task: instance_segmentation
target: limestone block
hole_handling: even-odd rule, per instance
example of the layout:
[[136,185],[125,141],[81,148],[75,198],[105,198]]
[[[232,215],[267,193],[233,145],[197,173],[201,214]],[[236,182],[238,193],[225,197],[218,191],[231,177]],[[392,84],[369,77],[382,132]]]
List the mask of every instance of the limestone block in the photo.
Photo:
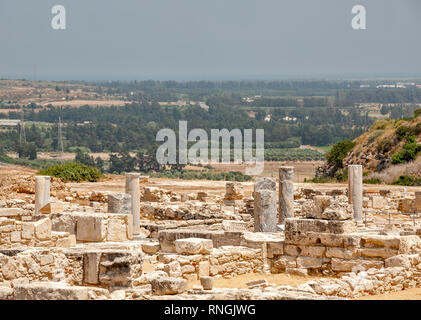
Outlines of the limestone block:
[[0,300],[12,300],[14,295],[14,291],[13,288],[6,287],[0,286]]
[[127,287],[131,286],[134,280],[141,277],[142,273],[142,265],[143,261],[142,254],[137,252],[121,250],[106,250],[101,253],[99,268],[99,283],[104,286],[114,287],[116,286]]
[[11,240],[12,244],[14,242],[21,242],[21,232],[19,231],[13,231],[12,233],[11,231],[10,237],[11,235]]
[[362,248],[364,249],[360,249],[360,252],[361,256],[371,258],[381,258],[385,259],[394,256],[398,254],[398,250],[387,248]]
[[377,248],[386,247],[394,249],[399,249],[400,242],[400,238],[399,236],[379,235],[368,235],[366,236],[362,236],[361,239],[361,246],[367,248]]
[[267,245],[267,257],[269,258],[273,258],[274,256],[283,255],[284,253],[284,243],[282,242],[268,242]]
[[108,207],[107,211],[108,213],[121,214],[131,214],[131,204],[132,206],[131,199],[131,195],[126,193],[122,194],[109,194],[107,200]]
[[151,280],[150,284],[152,285],[152,293],[155,295],[167,295],[180,294],[187,290],[187,280],[178,278],[165,277],[167,278],[156,278],[152,280]]
[[286,268],[297,268],[296,257],[285,255],[279,257],[274,259],[271,266],[272,273],[278,273],[281,271],[285,271]]
[[286,220],[285,231],[293,233],[306,233],[310,232],[319,233],[331,233],[335,234],[352,233],[356,232],[357,230],[355,222],[348,220],[341,221],[337,220],[308,219],[294,218],[290,218]]
[[300,246],[301,251],[300,255],[305,256],[318,257],[322,257],[324,254],[326,250],[326,247],[322,246]]
[[322,258],[310,257],[299,256],[296,261],[297,263],[297,267],[300,268],[320,268],[322,265]]
[[147,243],[143,243],[142,246],[142,251],[145,253],[152,254],[156,254],[160,249],[160,243],[158,242],[151,242]]
[[84,271],[83,282],[86,284],[91,284],[93,285],[98,284],[99,280],[99,271],[100,253],[96,252],[92,252],[88,253],[83,254],[83,267]]
[[44,218],[34,223],[35,233],[36,238],[40,240],[47,240],[51,238],[52,224],[50,219],[48,218]]
[[285,273],[299,276],[303,277],[308,276],[308,269],[306,268],[286,268],[285,271]]
[[40,283],[19,284],[14,287],[14,299],[17,300],[90,300],[97,299],[101,297],[104,299],[109,298],[109,294],[108,290],[99,288],[75,286],[70,286],[64,283],[48,282]]
[[77,222],[76,226],[77,230],[76,238],[78,241],[95,242],[100,242],[105,240],[106,235],[106,231],[105,220],[103,216],[95,215],[88,215],[84,216],[77,216]]
[[166,272],[167,273],[169,277],[181,277],[182,275],[180,264],[178,261],[173,261],[165,265],[164,266],[164,272]]
[[408,269],[411,267],[411,263],[409,257],[406,255],[402,255],[397,255],[393,257],[391,257],[385,260],[385,266],[386,268],[397,267],[405,267],[403,268]]
[[384,267],[384,263],[383,261],[371,260],[363,260],[359,259],[353,260],[346,260],[334,258],[332,258],[331,262],[332,270],[342,272],[350,272],[356,270],[367,270],[371,268],[373,268],[380,269]]
[[33,239],[34,235],[35,229],[34,223],[30,222],[23,222],[22,225],[22,231],[21,235],[22,239],[28,240]]
[[175,241],[174,242],[176,252],[180,254],[210,254],[213,248],[213,244],[212,240],[208,239],[194,238],[188,238],[184,239],[179,239]]
[[202,286],[204,290],[212,290],[213,288],[213,277],[206,276],[202,276],[201,278],[200,276],[200,281]]
[[284,245],[284,249],[283,250],[284,254],[292,256],[296,256],[300,255],[301,251],[300,247],[295,245]]
[[411,236],[403,236],[400,238],[399,249],[399,253],[402,254],[415,254],[420,252],[421,246],[421,240],[418,236],[414,235],[409,235]]
[[121,242],[126,241],[128,240],[127,233],[127,223],[124,219],[124,217],[120,217],[120,215],[110,215],[108,219],[107,236],[107,241]]
[[373,209],[385,209],[385,208],[388,204],[387,200],[383,197],[379,196],[373,196],[372,199],[372,205]]
[[39,209],[39,213],[44,214],[58,213],[62,213],[64,210],[64,204],[60,202],[50,202],[47,204]]
[[355,258],[358,254],[358,252],[356,249],[348,248],[331,247],[327,247],[326,253],[326,257],[331,258],[337,258],[341,259],[348,260]]
[[209,276],[210,272],[210,266],[209,261],[201,261],[199,264],[199,277],[205,277]]
[[247,231],[247,227],[248,225],[246,222],[233,220],[223,220],[222,223],[222,229],[225,231]]

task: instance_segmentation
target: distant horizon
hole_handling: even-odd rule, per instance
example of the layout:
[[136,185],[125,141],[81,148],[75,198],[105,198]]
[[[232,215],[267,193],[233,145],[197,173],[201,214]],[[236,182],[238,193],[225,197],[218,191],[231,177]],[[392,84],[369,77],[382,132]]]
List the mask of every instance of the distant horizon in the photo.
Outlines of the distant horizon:
[[11,76],[4,76],[0,74],[0,80],[16,80],[40,82],[95,82],[120,81],[124,82],[139,81],[159,81],[163,82],[167,81],[186,82],[192,82],[209,81],[213,82],[236,81],[240,82],[241,81],[382,81],[405,80],[417,80],[421,81],[421,74],[394,74],[372,75],[347,75],[337,76],[333,75],[305,76],[295,76],[291,75],[287,76],[244,76],[204,77],[185,77],[181,76],[177,77],[151,77],[153,76],[137,77],[124,76],[118,77],[63,77],[37,77],[35,80],[33,77]]

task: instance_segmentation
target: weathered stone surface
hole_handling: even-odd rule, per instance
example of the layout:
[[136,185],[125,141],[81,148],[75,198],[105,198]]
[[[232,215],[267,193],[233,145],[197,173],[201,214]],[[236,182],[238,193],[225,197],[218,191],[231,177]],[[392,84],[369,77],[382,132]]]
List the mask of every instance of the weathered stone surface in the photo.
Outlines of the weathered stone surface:
[[242,221],[229,220],[225,220],[223,221],[222,222],[222,227],[224,231],[236,231],[240,232],[243,231],[247,231],[247,223]]
[[294,168],[290,167],[281,166],[279,169],[279,220],[280,225],[285,223],[285,219],[294,217],[294,185],[293,181],[294,175]]
[[290,218],[286,220],[285,232],[294,233],[305,233],[312,232],[340,234],[347,233],[353,233],[357,231],[356,225],[353,221],[345,220],[346,221],[333,220],[311,219]]
[[200,279],[201,284],[204,290],[212,290],[213,288],[213,281],[214,283],[213,277],[205,276],[201,276]]
[[254,192],[254,232],[276,232],[278,219],[277,218],[277,211],[276,192],[269,190],[259,190]]
[[272,273],[278,273],[282,271],[285,271],[286,268],[297,268],[296,257],[285,255],[283,255],[273,260],[271,268]]
[[14,299],[17,300],[87,300],[106,299],[110,297],[108,290],[104,289],[91,287],[71,286],[61,283],[50,282],[46,283],[41,283],[19,284],[14,287]]
[[164,266],[164,272],[166,272],[167,273],[169,277],[181,277],[182,275],[180,264],[178,261],[172,261]]
[[199,262],[199,277],[204,277],[209,276],[210,272],[210,266],[209,261],[203,261]]
[[259,177],[255,179],[254,188],[254,192],[265,190],[276,191],[276,179],[272,178],[263,177]]
[[403,267],[407,269],[411,268],[411,264],[410,260],[407,255],[397,255],[393,257],[391,257],[385,260],[385,266],[386,268],[393,267]]
[[76,239],[79,241],[93,242],[97,242],[104,241],[106,236],[106,228],[104,218],[103,216],[95,215],[85,215],[83,216],[78,216],[77,219],[76,229],[77,227]]
[[384,263],[383,261],[371,260],[363,260],[359,259],[351,260],[344,260],[342,259],[332,258],[331,261],[332,266],[332,270],[336,271],[345,272],[349,272],[357,270],[367,270],[371,268],[374,268],[379,269],[384,267]]
[[208,254],[212,251],[213,247],[213,243],[212,240],[207,239],[193,238],[189,238],[185,239],[179,239],[174,242],[176,252],[180,254]]
[[310,257],[299,256],[296,261],[297,263],[297,267],[300,268],[320,268],[322,265],[322,258]]
[[187,290],[187,280],[178,278],[166,277],[164,278],[155,278],[151,280],[152,289],[152,293],[155,295],[167,295],[180,294]]
[[8,287],[4,287],[0,286],[0,300],[12,300],[14,295],[14,291],[13,289]]
[[48,218],[44,218],[34,223],[35,233],[36,238],[40,240],[47,240],[51,238],[52,224],[50,219]]
[[85,284],[90,284],[94,285],[99,283],[99,269],[100,257],[100,253],[94,252],[90,252],[92,253],[85,253],[83,257],[84,271],[84,280],[83,280]]
[[132,228],[133,222],[133,218],[131,214],[128,215],[124,214],[111,214],[108,219],[107,238],[108,241],[121,242],[133,239]]
[[142,246],[142,250],[144,253],[151,254],[156,254],[160,249],[160,243],[158,242],[152,242],[148,243],[143,243]]
[[99,284],[112,287],[117,286],[126,287],[131,286],[133,281],[142,276],[142,265],[143,259],[141,253],[120,250],[118,251],[108,250],[101,253],[99,268]]
[[122,214],[132,214],[131,209],[131,195],[126,193],[122,194],[109,194],[107,198],[108,209],[107,213]]

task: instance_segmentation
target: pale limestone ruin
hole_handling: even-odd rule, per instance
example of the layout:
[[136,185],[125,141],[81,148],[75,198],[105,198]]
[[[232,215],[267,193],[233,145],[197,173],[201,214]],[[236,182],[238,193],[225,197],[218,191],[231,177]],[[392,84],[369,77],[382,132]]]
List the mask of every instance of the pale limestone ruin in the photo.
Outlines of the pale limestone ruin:
[[[227,182],[225,194],[215,195],[200,191],[195,193],[183,194],[150,186],[147,178],[131,173],[126,176],[125,193],[103,193],[94,191],[84,194],[78,194],[64,187],[57,188],[57,183],[49,177],[37,177],[24,188],[28,191],[27,201],[0,200],[0,300],[43,299],[89,300],[104,299],[152,300],[157,299],[350,299],[361,296],[393,292],[421,286],[421,233],[416,217],[421,208],[421,192],[410,193],[404,188],[390,190],[362,188],[362,166],[349,166],[349,187],[325,188],[321,185],[299,187],[293,183],[293,167],[279,167],[279,181],[273,178],[255,178],[253,197],[245,197],[242,183]],[[319,276],[296,286],[276,285],[263,277],[269,275]],[[248,281],[247,288],[224,288],[216,285],[219,279],[226,279],[256,273],[261,279]]]

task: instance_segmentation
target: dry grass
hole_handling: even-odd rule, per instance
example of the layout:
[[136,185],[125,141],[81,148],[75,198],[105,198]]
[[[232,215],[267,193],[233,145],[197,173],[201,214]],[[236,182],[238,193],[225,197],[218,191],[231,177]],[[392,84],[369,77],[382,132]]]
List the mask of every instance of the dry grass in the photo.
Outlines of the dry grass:
[[368,174],[368,178],[376,179],[380,179],[383,183],[391,183],[396,180],[401,176],[406,175],[419,175],[421,171],[421,157],[418,157],[416,160],[408,163],[391,166],[380,172],[376,172]]

